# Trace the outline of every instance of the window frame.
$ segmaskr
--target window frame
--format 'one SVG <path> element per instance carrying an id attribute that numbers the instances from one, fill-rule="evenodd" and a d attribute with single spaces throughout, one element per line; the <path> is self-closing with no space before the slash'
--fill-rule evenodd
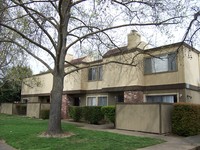
<path id="1" fill-rule="evenodd" d="M 108 95 L 89 95 L 91 96 L 87 96 L 86 99 L 86 106 L 108 106 Z M 99 98 L 102 97 L 106 97 L 106 105 L 99 105 Z M 95 98 L 96 102 L 94 103 L 98 105 L 88 105 L 88 98 Z"/>
<path id="2" fill-rule="evenodd" d="M 88 81 L 102 81 L 103 79 L 103 67 L 101 64 L 100 66 L 92 67 L 88 68 Z M 96 74 L 93 74 L 93 70 L 97 70 L 94 72 Z"/>
<path id="3" fill-rule="evenodd" d="M 143 66 L 144 74 L 145 75 L 154 74 L 165 73 L 172 72 L 176 72 L 178 69 L 177 57 L 177 53 L 175 52 L 172 52 L 168 53 L 157 55 L 153 57 L 145 57 L 143 61 L 144 67 Z M 167 58 L 167 71 L 156 71 L 156 69 L 154 73 L 153 69 L 152 64 L 156 59 L 161 59 L 158 57 L 164 57 L 166 56 Z M 174 54 L 175 58 L 174 56 L 175 60 L 173 60 L 170 62 L 168 61 L 172 59 L 170 59 Z M 173 66 L 174 63 L 174 68 Z M 154 68 L 155 70 L 155 65 Z"/>
<path id="4" fill-rule="evenodd" d="M 145 94 L 144 97 L 145 97 L 144 102 L 147 103 L 169 103 L 167 102 L 147 102 L 147 97 L 154 97 L 158 96 L 162 97 L 167 96 L 176 96 L 176 100 L 175 98 L 173 103 L 170 104 L 177 103 L 179 102 L 179 96 L 178 95 L 180 94 L 176 93 L 163 93 L 161 94 Z"/>

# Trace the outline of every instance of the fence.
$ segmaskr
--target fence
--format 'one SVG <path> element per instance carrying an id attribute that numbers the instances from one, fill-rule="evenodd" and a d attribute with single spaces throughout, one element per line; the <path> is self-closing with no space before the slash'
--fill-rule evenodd
<path id="1" fill-rule="evenodd" d="M 40 118 L 40 114 L 41 110 L 49 110 L 50 108 L 50 104 L 48 103 L 30 103 L 24 104 L 18 103 L 14 104 L 16 103 L 2 103 L 1 106 L 0 113 L 6 114 L 10 114 L 10 115 L 14 114 L 19 115 L 25 115 L 29 117 L 31 117 Z"/>
<path id="2" fill-rule="evenodd" d="M 117 104 L 116 107 L 116 127 L 117 129 L 121 129 L 139 131 L 146 132 L 164 134 L 162 133 L 167 133 L 171 132 L 171 114 L 173 109 L 173 105 L 172 104 L 164 103 L 157 103 L 151 104 L 147 103 L 144 103 L 140 104 Z"/>
<path id="3" fill-rule="evenodd" d="M 30 117 L 40 118 L 40 114 L 42 110 L 49 110 L 50 108 L 50 104 L 48 103 L 27 103 L 27 116 Z"/>

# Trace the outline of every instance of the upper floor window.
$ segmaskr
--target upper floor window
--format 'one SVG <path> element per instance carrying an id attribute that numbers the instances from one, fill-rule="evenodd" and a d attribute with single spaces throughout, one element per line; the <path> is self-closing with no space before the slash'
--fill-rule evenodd
<path id="1" fill-rule="evenodd" d="M 88 79 L 89 81 L 93 81 L 102 80 L 102 74 L 103 76 L 102 71 L 103 71 L 102 66 L 96 66 L 98 67 L 89 68 L 88 71 Z"/>
<path id="2" fill-rule="evenodd" d="M 174 53 L 171 53 L 167 54 L 155 57 L 147 58 L 144 59 L 144 73 L 147 74 L 154 73 L 165 72 L 172 71 L 176 71 L 176 55 L 178 54 Z"/>

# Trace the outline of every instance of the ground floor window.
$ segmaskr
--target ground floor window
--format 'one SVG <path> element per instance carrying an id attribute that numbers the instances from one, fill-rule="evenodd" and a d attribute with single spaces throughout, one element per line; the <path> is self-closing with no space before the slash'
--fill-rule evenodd
<path id="1" fill-rule="evenodd" d="M 87 106 L 107 106 L 107 96 L 89 96 L 91 97 L 87 97 Z"/>
<path id="2" fill-rule="evenodd" d="M 157 102 L 174 103 L 178 102 L 177 101 L 177 95 L 156 95 L 158 96 L 155 95 L 153 96 L 146 96 L 146 102 L 152 103 Z"/>

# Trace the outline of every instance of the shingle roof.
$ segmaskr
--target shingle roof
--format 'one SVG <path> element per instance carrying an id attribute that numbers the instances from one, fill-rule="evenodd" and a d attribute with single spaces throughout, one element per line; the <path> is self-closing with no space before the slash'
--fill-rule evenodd
<path id="1" fill-rule="evenodd" d="M 118 54 L 119 53 L 123 53 L 123 52 L 128 50 L 127 47 L 128 46 L 123 46 L 125 47 L 121 47 L 113 49 L 112 49 L 106 52 L 103 56 L 104 57 L 108 57 L 112 55 Z"/>
<path id="2" fill-rule="evenodd" d="M 83 57 L 71 60 L 70 63 L 75 64 L 81 63 L 86 61 L 83 61 L 86 57 L 87 56 Z"/>

